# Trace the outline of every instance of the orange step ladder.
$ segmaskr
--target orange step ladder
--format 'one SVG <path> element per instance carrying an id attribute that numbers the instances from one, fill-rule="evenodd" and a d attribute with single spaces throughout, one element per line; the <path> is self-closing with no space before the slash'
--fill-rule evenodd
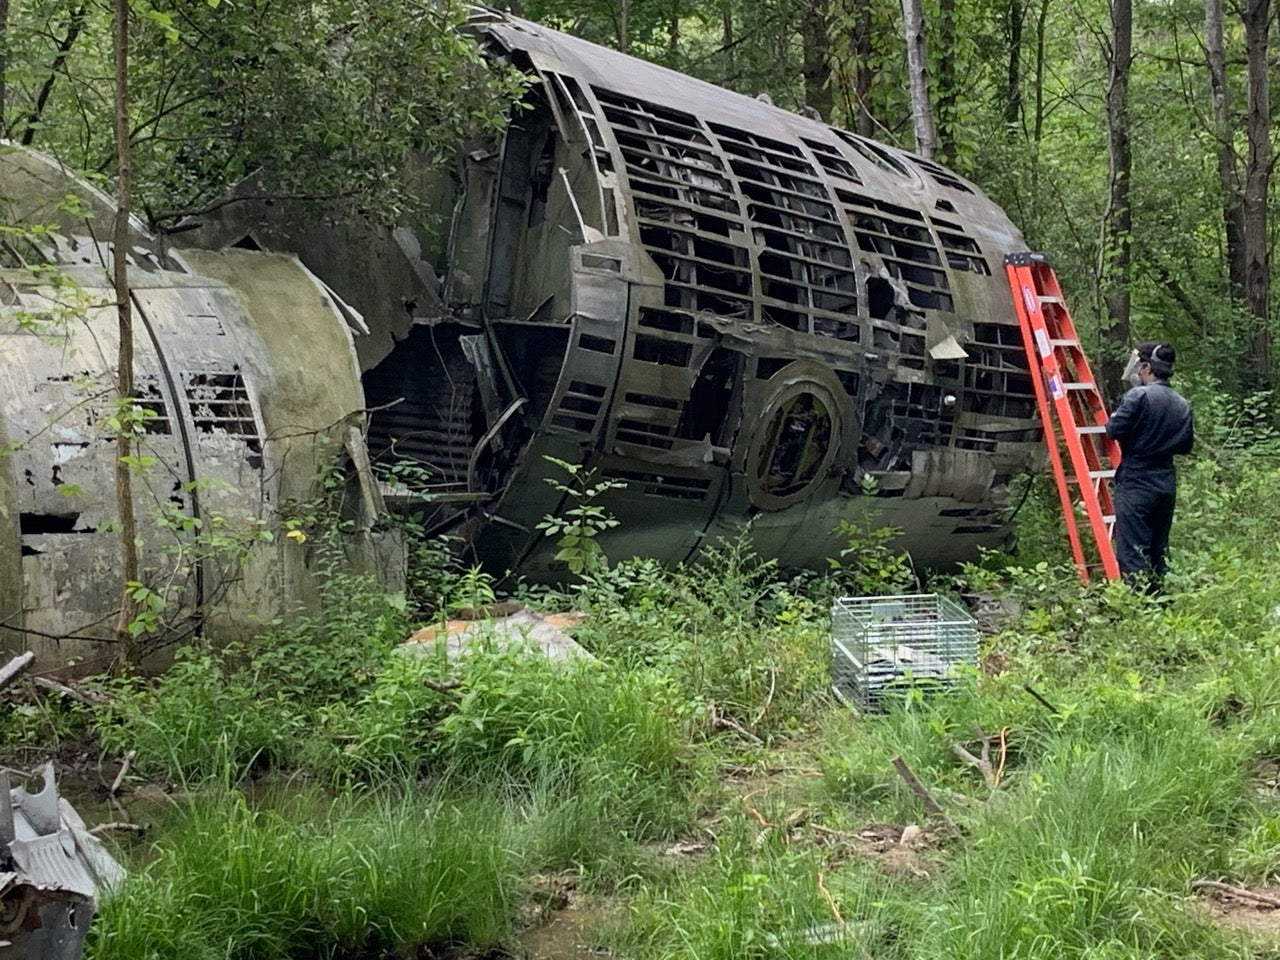
<path id="1" fill-rule="evenodd" d="M 1043 253 L 1006 254 L 1004 263 L 1019 321 L 1045 437 L 1073 553 L 1082 580 L 1089 581 L 1090 567 L 1075 504 L 1082 504 L 1100 566 L 1108 579 L 1118 579 L 1119 569 L 1112 542 L 1115 512 L 1108 480 L 1113 479 L 1121 458 L 1118 444 L 1104 433 L 1108 414 L 1052 268 Z M 1061 450 L 1065 446 L 1071 469 L 1065 466 Z"/>

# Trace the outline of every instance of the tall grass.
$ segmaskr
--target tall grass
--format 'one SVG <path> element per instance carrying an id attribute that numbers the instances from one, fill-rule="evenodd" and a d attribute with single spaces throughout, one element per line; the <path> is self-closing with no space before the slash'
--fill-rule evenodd
<path id="1" fill-rule="evenodd" d="M 811 815 L 853 837 L 867 822 L 925 822 L 919 799 L 896 778 L 889 760 L 902 754 L 943 802 L 961 832 L 936 834 L 940 845 L 919 856 L 916 880 L 881 874 L 874 856 L 822 851 L 830 832 L 793 835 L 790 845 L 779 841 L 785 810 L 760 809 L 775 827 L 766 829 L 741 814 L 720 836 L 712 861 L 639 897 L 630 927 L 619 936 L 631 955 L 642 957 L 864 956 L 914 958 L 1079 957 L 1242 957 L 1240 944 L 1186 908 L 1191 879 L 1225 876 L 1241 865 L 1267 876 L 1266 860 L 1280 853 L 1275 816 L 1260 819 L 1248 776 L 1257 745 L 1245 726 L 1213 723 L 1197 690 L 1176 691 L 1156 683 L 1107 681 L 1105 674 L 1077 677 L 1073 690 L 1057 689 L 1063 711 L 1053 716 L 1027 697 L 1038 717 L 996 687 L 978 702 L 976 689 L 869 718 L 833 715 L 823 732 L 829 805 L 817 804 Z M 1023 719 L 996 790 L 950 750 L 968 719 L 1000 707 Z M 817 883 L 825 870 L 828 899 Z"/>
<path id="2" fill-rule="evenodd" d="M 311 791 L 252 807 L 240 793 L 220 793 L 192 798 L 167 824 L 149 863 L 133 871 L 122 888 L 103 903 L 91 933 L 87 956 L 94 960 L 215 960 L 282 960 L 388 949 L 411 952 L 421 946 L 463 942 L 481 945 L 498 943 L 511 928 L 520 891 L 520 865 L 509 812 L 495 800 L 448 801 L 438 796 L 388 795 L 327 799 Z"/>
<path id="3" fill-rule="evenodd" d="M 947 894 L 922 937 L 944 955 L 960 957 L 1035 956 L 1052 942 L 1055 956 L 1099 956 L 1120 945 L 1133 952 L 1109 955 L 1173 956 L 1195 947 L 1197 956 L 1229 955 L 1218 939 L 1217 954 L 1205 952 L 1216 941 L 1179 906 L 1195 877 L 1220 875 L 1227 865 L 1224 839 L 1236 832 L 1249 811 L 1244 744 L 1238 737 L 1218 735 L 1181 703 L 1149 710 L 1143 705 L 1114 705 L 1073 730 L 1064 730 L 1035 745 L 1034 759 L 980 813 L 967 819 L 971 830 L 948 874 Z"/>
<path id="4" fill-rule="evenodd" d="M 307 722 L 306 708 L 260 686 L 236 668 L 230 655 L 197 642 L 179 653 L 176 663 L 158 684 L 137 677 L 111 683 L 106 704 L 93 718 L 104 750 L 115 757 L 132 750 L 138 768 L 150 776 L 186 787 L 223 778 L 229 769 L 244 778 L 252 772 L 288 763 L 297 753 Z"/>
<path id="5" fill-rule="evenodd" d="M 481 639 L 477 648 L 451 665 L 449 675 L 458 686 L 442 691 L 423 682 L 444 675 L 430 657 L 403 656 L 380 676 L 373 690 L 348 713 L 329 717 L 336 749 L 326 765 L 360 781 L 427 774 L 500 783 L 555 785 L 567 797 L 588 796 L 615 829 L 637 837 L 668 833 L 686 821 L 698 781 L 687 730 L 688 712 L 668 682 L 654 671 L 626 671 L 611 665 L 585 660 L 556 664 L 534 649 L 488 645 Z"/>

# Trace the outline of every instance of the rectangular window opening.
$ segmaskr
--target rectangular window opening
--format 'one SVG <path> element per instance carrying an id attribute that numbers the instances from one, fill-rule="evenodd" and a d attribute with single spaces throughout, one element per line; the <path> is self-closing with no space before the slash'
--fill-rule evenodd
<path id="1" fill-rule="evenodd" d="M 604 386 L 579 380 L 572 380 L 568 388 L 570 392 L 583 395 L 590 397 L 603 398 L 607 392 Z"/>
<path id="2" fill-rule="evenodd" d="M 639 361 L 669 366 L 688 367 L 693 349 L 691 344 L 648 336 L 637 335 L 632 356 Z"/>
<path id="3" fill-rule="evenodd" d="M 589 334 L 583 333 L 578 336 L 578 346 L 583 349 L 594 352 L 610 355 L 614 355 L 617 341 Z"/>
<path id="4" fill-rule="evenodd" d="M 184 373 L 185 393 L 191 412 L 193 424 L 199 433 L 222 433 L 243 436 L 256 443 L 258 438 L 251 400 L 241 373 L 237 370 L 232 372 L 218 372 Z"/>

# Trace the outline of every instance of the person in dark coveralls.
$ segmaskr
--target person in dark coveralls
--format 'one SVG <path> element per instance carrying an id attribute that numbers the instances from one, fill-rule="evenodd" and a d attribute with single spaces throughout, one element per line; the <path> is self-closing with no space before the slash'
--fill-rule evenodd
<path id="1" fill-rule="evenodd" d="M 1158 591 L 1166 566 L 1166 553 L 1175 504 L 1177 479 L 1173 456 L 1190 453 L 1193 443 L 1193 418 L 1189 403 L 1169 385 L 1176 354 L 1171 344 L 1150 340 L 1137 345 L 1125 373 L 1133 385 L 1106 424 L 1106 433 L 1120 445 L 1121 461 L 1114 481 L 1115 545 L 1119 568 L 1126 581 L 1149 591 Z"/>

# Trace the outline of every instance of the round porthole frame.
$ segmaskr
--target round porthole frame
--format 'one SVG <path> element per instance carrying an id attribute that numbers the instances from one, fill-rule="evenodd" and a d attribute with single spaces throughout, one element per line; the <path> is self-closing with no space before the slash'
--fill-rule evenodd
<path id="1" fill-rule="evenodd" d="M 850 400 L 835 376 L 815 363 L 798 361 L 783 368 L 766 383 L 760 417 L 748 438 L 743 466 L 746 491 L 752 504 L 763 511 L 779 511 L 807 499 L 829 479 L 842 446 Z M 800 451 L 780 449 L 789 431 L 795 437 L 797 421 L 818 407 L 824 408 L 825 418 L 819 417 L 815 424 L 825 419 L 826 447 L 820 456 L 805 458 L 805 443 L 816 442 L 811 432 L 796 438 Z M 784 472 L 792 466 L 791 457 L 796 457 L 795 468 L 804 475 L 799 482 L 780 492 L 770 482 L 770 474 L 780 465 Z M 805 397 L 811 398 L 807 411 L 803 402 Z M 779 465 L 778 457 L 789 458 Z"/>

